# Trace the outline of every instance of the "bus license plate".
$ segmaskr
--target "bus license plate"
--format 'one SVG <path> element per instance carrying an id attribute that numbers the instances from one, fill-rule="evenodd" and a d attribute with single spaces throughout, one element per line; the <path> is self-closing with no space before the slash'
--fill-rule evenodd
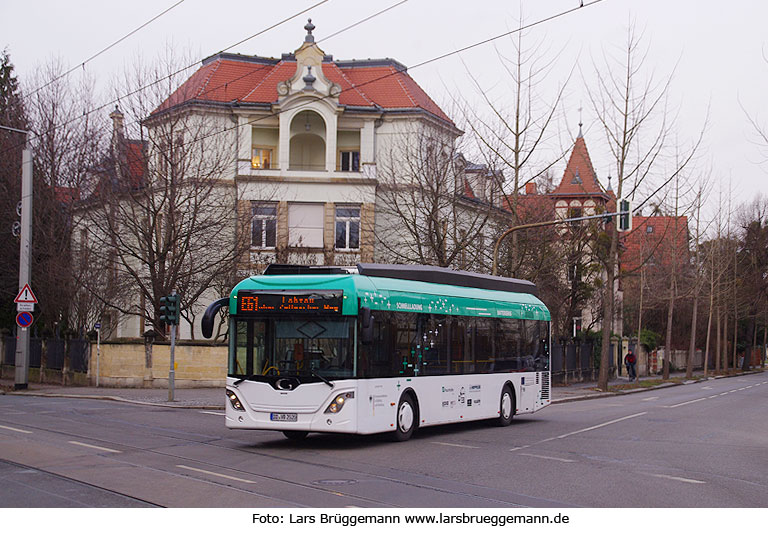
<path id="1" fill-rule="evenodd" d="M 269 418 L 273 421 L 294 422 L 298 421 L 297 420 L 297 413 L 271 413 Z"/>

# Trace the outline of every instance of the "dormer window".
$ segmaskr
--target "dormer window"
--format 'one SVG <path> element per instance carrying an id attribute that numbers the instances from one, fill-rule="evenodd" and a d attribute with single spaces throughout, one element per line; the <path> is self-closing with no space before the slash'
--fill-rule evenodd
<path id="1" fill-rule="evenodd" d="M 577 169 L 574 174 L 572 179 L 571 184 L 582 184 L 583 182 Z"/>

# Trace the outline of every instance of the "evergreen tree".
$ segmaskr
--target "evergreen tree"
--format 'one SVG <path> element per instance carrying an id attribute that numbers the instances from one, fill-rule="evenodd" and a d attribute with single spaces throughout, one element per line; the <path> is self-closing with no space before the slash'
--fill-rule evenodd
<path id="1" fill-rule="evenodd" d="M 11 230 L 14 222 L 20 220 L 15 209 L 20 198 L 21 160 L 25 139 L 23 134 L 0 129 L 0 250 L 4 251 L 1 259 L 2 265 L 0 269 L 0 330 L 6 329 L 10 330 L 14 326 L 15 308 L 13 300 L 18 290 L 18 266 L 19 240 L 13 236 Z M 8 50 L 4 49 L 0 55 L 0 125 L 25 131 L 28 126 L 20 90 Z"/>

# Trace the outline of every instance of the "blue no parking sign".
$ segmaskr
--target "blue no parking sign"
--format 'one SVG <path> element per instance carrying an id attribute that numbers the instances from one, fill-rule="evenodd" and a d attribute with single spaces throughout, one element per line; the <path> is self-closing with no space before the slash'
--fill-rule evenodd
<path id="1" fill-rule="evenodd" d="M 17 325 L 23 328 L 29 327 L 33 322 L 33 317 L 31 313 L 27 312 L 21 312 L 17 314 L 16 319 Z"/>

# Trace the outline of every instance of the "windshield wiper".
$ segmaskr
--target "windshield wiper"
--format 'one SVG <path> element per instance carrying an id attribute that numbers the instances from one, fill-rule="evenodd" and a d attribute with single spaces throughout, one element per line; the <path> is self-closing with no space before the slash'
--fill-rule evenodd
<path id="1" fill-rule="evenodd" d="M 252 375 L 242 378 L 239 379 L 232 383 L 236 386 L 247 380 L 249 381 L 263 375 L 259 374 L 252 374 Z"/>
<path id="2" fill-rule="evenodd" d="M 311 375 L 320 379 L 330 387 L 333 389 L 334 385 L 331 381 L 312 370 L 308 370 Z"/>

